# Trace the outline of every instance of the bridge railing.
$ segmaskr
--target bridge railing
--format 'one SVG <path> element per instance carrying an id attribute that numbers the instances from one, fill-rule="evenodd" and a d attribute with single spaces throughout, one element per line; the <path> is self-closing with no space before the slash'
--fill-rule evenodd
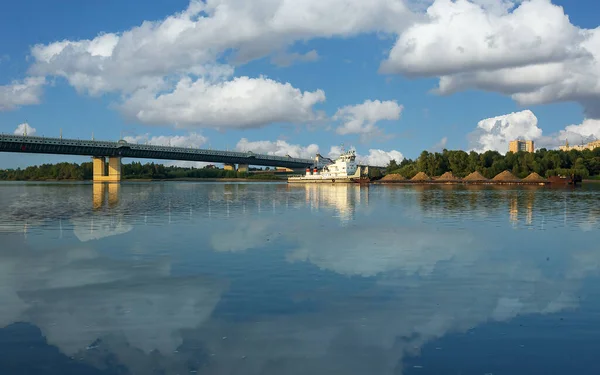
<path id="1" fill-rule="evenodd" d="M 244 159 L 254 158 L 260 160 L 264 160 L 283 163 L 292 163 L 304 165 L 314 165 L 314 160 L 310 159 L 294 158 L 263 154 L 257 154 L 250 151 L 243 152 L 235 151 L 227 151 L 180 147 L 152 145 L 145 144 L 129 143 L 122 141 L 115 142 L 111 141 L 82 140 L 76 139 L 60 138 L 7 134 L 0 134 L 0 142 L 31 143 L 45 145 L 56 145 L 105 148 L 113 148 L 128 147 L 133 150 L 148 151 L 185 153 L 195 155 L 204 155 Z M 380 166 L 367 166 L 371 168 L 385 168 Z M 319 168 L 323 167 L 324 163 L 319 163 Z M 252 164 L 250 160 L 248 164 Z"/>
<path id="2" fill-rule="evenodd" d="M 7 142 L 33 143 L 40 144 L 93 147 L 110 148 L 128 147 L 134 150 L 170 152 L 222 156 L 237 158 L 252 158 L 284 162 L 291 162 L 303 164 L 310 164 L 314 160 L 262 154 L 258 154 L 251 152 L 225 151 L 205 149 L 165 146 L 130 143 L 122 141 L 117 142 L 109 141 L 83 140 L 47 137 L 3 134 L 0 137 L 0 141 Z"/>

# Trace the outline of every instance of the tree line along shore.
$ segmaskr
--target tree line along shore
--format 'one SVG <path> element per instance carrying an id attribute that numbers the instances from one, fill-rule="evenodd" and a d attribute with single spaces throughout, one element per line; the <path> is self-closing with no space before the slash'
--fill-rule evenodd
<path id="1" fill-rule="evenodd" d="M 417 174 L 422 173 L 430 177 L 439 176 L 450 173 L 457 178 L 464 178 L 475 172 L 490 180 L 506 171 L 510 173 L 519 179 L 523 179 L 535 173 L 543 177 L 574 174 L 586 179 L 600 177 L 600 148 L 582 151 L 572 150 L 567 152 L 559 150 L 548 150 L 542 148 L 533 153 L 523 152 L 514 153 L 510 152 L 503 155 L 495 151 L 487 151 L 483 153 L 445 150 L 441 152 L 433 152 L 423 151 L 416 160 L 405 159 L 398 163 L 393 159 L 386 168 L 386 175 L 398 175 L 406 179 L 413 179 Z"/>
<path id="2" fill-rule="evenodd" d="M 544 177 L 575 174 L 585 178 L 600 178 L 600 148 L 595 149 L 582 151 L 574 150 L 566 151 L 540 149 L 533 153 L 522 152 L 516 153 L 508 152 L 505 156 L 495 151 L 487 151 L 483 153 L 445 150 L 438 152 L 423 151 L 416 160 L 405 159 L 400 162 L 391 160 L 385 169 L 386 175 L 399 175 L 406 179 L 412 179 L 420 172 L 432 177 L 445 175 L 448 171 L 458 178 L 464 178 L 476 171 L 487 179 L 491 179 L 505 171 L 511 172 L 515 177 L 522 179 L 534 172 Z M 189 168 L 150 163 L 133 162 L 122 166 L 122 174 L 125 179 L 151 180 L 174 179 L 241 179 L 280 180 L 281 178 L 272 174 L 262 173 L 257 169 L 250 173 L 223 170 L 209 166 L 202 168 Z M 91 180 L 93 176 L 93 167 L 91 162 L 78 164 L 72 163 L 45 164 L 24 168 L 0 170 L 0 180 L 24 181 L 65 180 Z"/>
<path id="3" fill-rule="evenodd" d="M 174 166 L 168 166 L 151 162 L 143 164 L 138 161 L 122 165 L 122 175 L 125 180 L 158 180 L 209 179 L 243 179 L 266 180 L 279 180 L 280 178 L 272 174 L 250 173 L 219 169 L 211 166 L 202 168 L 190 168 Z M 84 181 L 93 179 L 93 166 L 91 162 L 85 162 L 80 164 L 71 163 L 44 164 L 37 166 L 32 166 L 22 169 L 12 169 L 0 170 L 0 180 L 11 181 L 38 181 L 69 180 Z"/>

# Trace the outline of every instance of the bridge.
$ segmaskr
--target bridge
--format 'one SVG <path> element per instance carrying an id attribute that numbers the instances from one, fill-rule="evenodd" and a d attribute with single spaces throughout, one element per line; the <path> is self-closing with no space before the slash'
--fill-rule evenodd
<path id="1" fill-rule="evenodd" d="M 117 142 L 106 141 L 84 140 L 13 135 L 0 135 L 0 152 L 34 153 L 91 156 L 93 159 L 94 181 L 103 181 L 116 182 L 121 180 L 121 158 L 131 158 L 209 162 L 223 163 L 228 170 L 234 170 L 237 163 L 239 171 L 248 171 L 248 165 L 279 167 L 284 167 L 294 169 L 302 169 L 314 165 L 315 160 L 259 154 L 250 151 L 246 152 L 225 151 L 139 144 L 128 143 L 122 140 Z M 108 173 L 106 173 L 106 158 L 108 158 Z"/>

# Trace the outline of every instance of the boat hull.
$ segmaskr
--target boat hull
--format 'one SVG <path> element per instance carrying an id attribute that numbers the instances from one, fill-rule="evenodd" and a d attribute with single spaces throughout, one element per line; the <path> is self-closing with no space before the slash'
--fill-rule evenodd
<path id="1" fill-rule="evenodd" d="M 341 177 L 333 178 L 317 178 L 297 177 L 288 177 L 288 183 L 330 183 L 328 184 L 335 183 L 355 183 L 354 178 L 345 178 Z"/>
<path id="2" fill-rule="evenodd" d="M 552 185 L 576 185 L 581 184 L 582 180 L 581 176 L 572 175 L 567 177 L 552 176 L 548 178 L 549 183 Z"/>

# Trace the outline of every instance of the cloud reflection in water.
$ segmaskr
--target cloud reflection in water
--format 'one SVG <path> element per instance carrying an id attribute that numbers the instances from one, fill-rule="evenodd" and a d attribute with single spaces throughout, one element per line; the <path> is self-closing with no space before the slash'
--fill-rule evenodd
<path id="1" fill-rule="evenodd" d="M 79 355 L 100 367 L 94 351 L 84 350 L 98 338 L 104 340 L 100 350 L 110 351 L 135 374 L 151 368 L 153 350 L 159 351 L 168 369 L 186 369 L 190 359 L 201 352 L 205 356 L 198 373 L 250 374 L 363 373 L 400 373 L 405 356 L 417 354 L 424 344 L 453 332 L 464 332 L 491 321 L 508 321 L 521 315 L 541 315 L 576 309 L 581 302 L 581 288 L 586 279 L 599 273 L 600 255 L 591 245 L 598 228 L 588 192 L 500 190 L 472 190 L 412 189 L 402 187 L 312 186 L 187 184 L 181 189 L 164 184 L 148 187 L 144 200 L 127 198 L 133 188 L 122 186 L 120 204 L 94 217 L 94 235 L 88 235 L 91 219 L 89 211 L 71 219 L 76 237 L 90 247 L 62 246 L 46 253 L 22 247 L 17 234 L 9 234 L 8 251 L 0 252 L 0 298 L 8 302 L 0 312 L 2 325 L 25 320 L 39 326 L 49 342 L 68 355 Z M 284 295 L 298 303 L 310 298 L 319 309 L 278 314 L 263 312 L 241 319 L 241 312 L 219 309 L 222 298 L 259 300 L 264 289 Z M 159 230 L 172 244 L 171 261 L 118 259 L 106 256 L 107 239 L 135 238 L 135 246 L 124 242 L 124 252 L 140 246 L 150 255 L 166 251 L 157 239 Z M 212 269 L 231 278 L 231 288 L 197 271 Z M 142 227 L 140 219 L 154 203 L 158 209 L 151 227 Z M 179 275 L 173 264 L 185 263 L 193 275 Z M 253 284 L 240 286 L 235 278 L 243 276 Z M 304 284 L 308 286 L 305 294 L 290 294 Z M 281 268 L 261 267 L 267 261 Z M 590 223 L 583 233 L 580 223 Z M 247 263 L 234 262 L 241 256 Z"/>

